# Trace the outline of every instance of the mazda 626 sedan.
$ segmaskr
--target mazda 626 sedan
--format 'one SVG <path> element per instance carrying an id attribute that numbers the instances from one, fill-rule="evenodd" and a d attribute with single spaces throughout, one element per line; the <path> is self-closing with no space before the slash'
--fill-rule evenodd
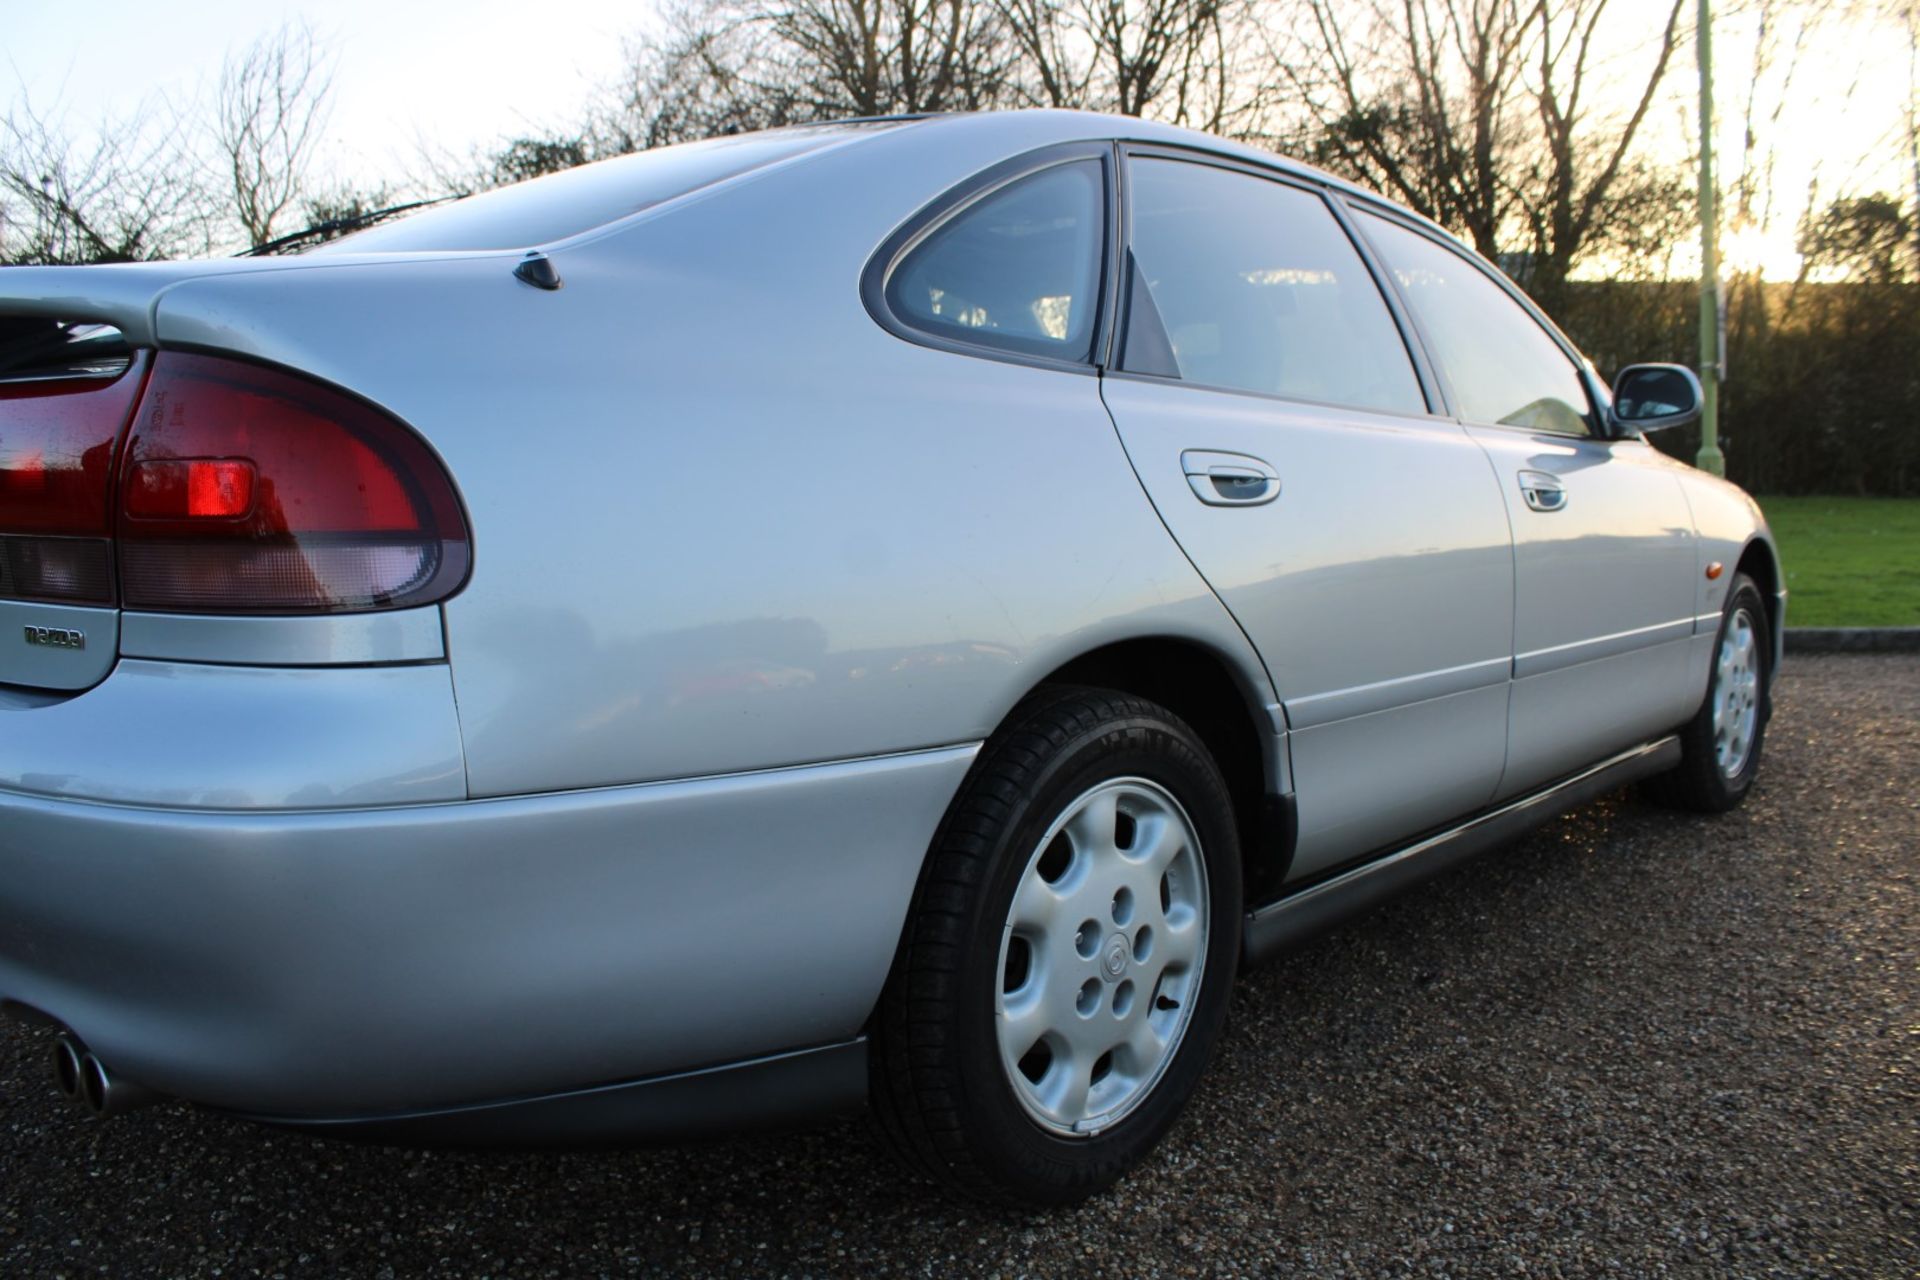
<path id="1" fill-rule="evenodd" d="M 1141 1161 L 1196 1088 L 1241 966 L 1566 807 L 1637 779 L 1696 811 L 1738 804 L 1759 764 L 1785 593 L 1761 513 L 1741 491 L 1657 453 L 1642 433 L 1693 419 L 1701 387 L 1685 368 L 1634 365 L 1610 388 L 1520 292 L 1435 227 L 1361 189 L 1267 154 L 1139 120 L 1048 112 L 855 122 L 726 138 L 620 158 L 392 220 L 294 257 L 0 272 L 0 994 L 12 1014 L 50 1024 L 61 1087 L 102 1114 L 165 1096 L 270 1121 L 406 1141 L 602 1141 L 763 1124 L 865 1103 L 909 1164 L 965 1192 L 1040 1203 L 1086 1196 Z"/>

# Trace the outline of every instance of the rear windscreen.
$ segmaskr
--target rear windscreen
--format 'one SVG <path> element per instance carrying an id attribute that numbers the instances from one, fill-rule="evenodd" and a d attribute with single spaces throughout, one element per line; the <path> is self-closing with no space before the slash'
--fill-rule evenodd
<path id="1" fill-rule="evenodd" d="M 887 125 L 874 122 L 790 128 L 657 148 L 607 160 L 476 195 L 337 239 L 315 248 L 312 253 L 350 252 L 507 250 L 535 246 L 581 233 L 689 192 Z"/>

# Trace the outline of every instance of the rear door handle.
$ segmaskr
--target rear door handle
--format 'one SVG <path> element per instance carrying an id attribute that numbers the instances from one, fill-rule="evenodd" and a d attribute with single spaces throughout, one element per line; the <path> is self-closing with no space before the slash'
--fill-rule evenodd
<path id="1" fill-rule="evenodd" d="M 1273 501 L 1280 494 L 1280 483 L 1276 471 L 1265 462 L 1249 455 L 1208 450 L 1186 450 L 1181 455 L 1182 468 L 1196 497 L 1205 504 L 1219 506 L 1257 506 Z"/>
<path id="2" fill-rule="evenodd" d="M 1538 512 L 1549 513 L 1561 511 L 1566 507 L 1568 496 L 1563 483 L 1559 478 L 1547 473 L 1523 469 L 1516 475 L 1524 501 L 1529 508 Z"/>

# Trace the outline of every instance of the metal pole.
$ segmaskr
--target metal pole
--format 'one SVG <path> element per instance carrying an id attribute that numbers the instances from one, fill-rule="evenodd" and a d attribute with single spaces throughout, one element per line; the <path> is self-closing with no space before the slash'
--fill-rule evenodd
<path id="1" fill-rule="evenodd" d="M 1920 213 L 1920 3 L 1908 0 L 1904 13 L 1909 41 L 1909 76 L 1908 119 L 1909 147 L 1913 169 L 1913 179 L 1916 211 Z M 1920 217 L 1916 217 L 1915 233 L 1916 266 L 1920 268 Z"/>
<path id="2" fill-rule="evenodd" d="M 1699 207 L 1701 251 L 1699 311 L 1700 374 L 1703 391 L 1702 440 L 1695 465 L 1716 475 L 1725 475 L 1724 456 L 1718 444 L 1718 394 L 1721 369 L 1720 331 L 1718 301 L 1717 224 L 1716 192 L 1713 173 L 1713 126 L 1710 0 L 1699 0 L 1697 30 L 1700 131 Z"/>

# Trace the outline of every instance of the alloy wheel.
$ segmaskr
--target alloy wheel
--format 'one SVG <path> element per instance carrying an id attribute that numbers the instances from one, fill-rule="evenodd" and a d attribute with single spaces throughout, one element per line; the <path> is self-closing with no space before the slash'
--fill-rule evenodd
<path id="1" fill-rule="evenodd" d="M 1733 614 L 1722 637 L 1717 657 L 1713 699 L 1712 726 L 1716 762 L 1723 777 L 1736 778 L 1745 766 L 1753 744 L 1758 721 L 1759 695 L 1759 656 L 1753 619 L 1744 607 Z"/>
<path id="2" fill-rule="evenodd" d="M 1098 784 L 1067 805 L 1031 854 L 1014 894 L 1001 939 L 996 1021 L 1001 1060 L 1014 1093 L 1029 1116 L 1045 1129 L 1063 1136 L 1092 1136 L 1120 1121 L 1149 1095 L 1178 1050 L 1199 994 L 1210 924 L 1205 864 L 1195 827 L 1167 789 L 1145 778 L 1127 777 Z"/>

